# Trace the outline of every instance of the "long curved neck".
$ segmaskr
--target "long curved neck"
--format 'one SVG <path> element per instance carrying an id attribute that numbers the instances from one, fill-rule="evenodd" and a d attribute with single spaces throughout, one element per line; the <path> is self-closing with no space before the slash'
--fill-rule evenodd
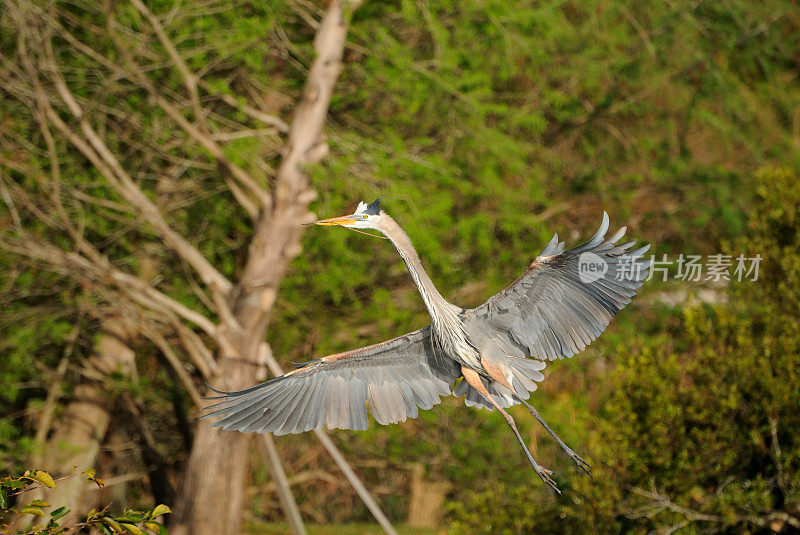
<path id="1" fill-rule="evenodd" d="M 403 259 L 424 302 L 435 326 L 441 324 L 454 317 L 460 309 L 446 301 L 438 291 L 423 267 L 418 255 L 406 233 L 391 217 L 383 213 L 382 215 L 380 229 L 386 237 L 390 239 Z"/>

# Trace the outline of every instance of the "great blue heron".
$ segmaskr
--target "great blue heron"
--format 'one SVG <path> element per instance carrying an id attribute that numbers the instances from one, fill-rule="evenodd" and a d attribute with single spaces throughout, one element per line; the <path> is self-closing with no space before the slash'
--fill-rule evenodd
<path id="1" fill-rule="evenodd" d="M 380 424 L 396 423 L 418 416 L 418 407 L 426 410 L 439 403 L 442 395 L 464 396 L 467 405 L 497 409 L 503 415 L 537 475 L 556 492 L 560 492 L 551 477 L 552 472 L 537 463 L 522 440 L 513 418 L 504 409 L 521 402 L 580 468 L 590 475 L 590 466 L 549 428 L 535 408 L 525 401 L 544 378 L 545 361 L 573 356 L 598 337 L 617 312 L 629 303 L 649 272 L 650 262 L 641 258 L 650 246 L 630 250 L 634 242 L 615 244 L 624 235 L 625 227 L 606 239 L 609 221 L 605 211 L 599 231 L 584 244 L 565 252 L 557 233 L 517 281 L 475 309 L 467 309 L 448 303 L 439 293 L 422 266 L 408 236 L 394 220 L 381 209 L 379 199 L 369 204 L 361 202 L 353 214 L 315 222 L 319 225 L 334 225 L 354 229 L 375 229 L 390 239 L 403 259 L 431 316 L 430 326 L 382 343 L 312 360 L 283 375 L 244 390 L 220 393 L 219 401 L 205 416 L 224 416 L 212 425 L 229 430 L 277 434 L 299 433 L 323 427 L 359 430 L 368 428 L 367 406 Z"/>

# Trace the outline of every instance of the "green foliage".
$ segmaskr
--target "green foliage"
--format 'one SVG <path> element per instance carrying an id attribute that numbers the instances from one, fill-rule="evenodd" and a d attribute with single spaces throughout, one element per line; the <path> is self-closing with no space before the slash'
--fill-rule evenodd
<path id="1" fill-rule="evenodd" d="M 39 470 L 30 470 L 19 476 L 6 476 L 0 479 L 0 522 L 10 522 L 19 517 L 27 515 L 37 517 L 33 526 L 24 530 L 15 530 L 14 535 L 52 535 L 75 532 L 84 528 L 93 528 L 106 535 L 120 534 L 141 535 L 148 533 L 156 535 L 168 535 L 165 526 L 156 519 L 162 515 L 171 513 L 170 508 L 162 504 L 145 511 L 126 510 L 121 515 L 113 515 L 105 509 L 98 511 L 93 509 L 82 518 L 65 524 L 60 521 L 71 511 L 66 507 L 57 507 L 48 513 L 44 510 L 53 506 L 44 500 L 35 500 L 17 509 L 10 507 L 9 499 L 38 488 L 55 489 L 57 482 L 80 475 L 102 487 L 104 482 L 95 475 L 95 470 L 91 468 L 80 474 L 74 473 L 55 480 L 49 473 Z M 5 525 L 0 524 L 1 533 L 12 535 Z"/>

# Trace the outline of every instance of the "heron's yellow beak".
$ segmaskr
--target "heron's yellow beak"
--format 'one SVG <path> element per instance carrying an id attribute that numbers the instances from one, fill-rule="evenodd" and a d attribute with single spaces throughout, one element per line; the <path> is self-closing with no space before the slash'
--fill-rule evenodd
<path id="1" fill-rule="evenodd" d="M 355 223 L 355 219 L 351 216 L 340 216 L 342 217 L 337 217 L 316 221 L 315 224 L 320 225 L 330 225 L 347 226 L 351 225 Z"/>

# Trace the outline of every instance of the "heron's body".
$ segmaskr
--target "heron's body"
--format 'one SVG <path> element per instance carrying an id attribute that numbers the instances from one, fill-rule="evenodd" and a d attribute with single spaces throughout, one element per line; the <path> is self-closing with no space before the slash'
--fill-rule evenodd
<path id="1" fill-rule="evenodd" d="M 323 224 L 380 230 L 392 242 L 403 259 L 431 317 L 431 326 L 379 344 L 317 359 L 274 379 L 239 392 L 221 392 L 221 401 L 205 416 L 224 416 L 213 425 L 244 432 L 298 433 L 321 427 L 355 429 L 367 429 L 367 406 L 380 424 L 394 423 L 418 416 L 418 408 L 429 409 L 444 395 L 464 396 L 467 405 L 498 409 L 507 421 L 537 474 L 556 491 L 550 471 L 536 464 L 505 408 L 522 402 L 580 468 L 588 473 L 589 465 L 562 442 L 526 400 L 544 378 L 541 372 L 547 361 L 570 357 L 582 350 L 602 332 L 614 315 L 629 302 L 648 274 L 650 263 L 640 259 L 648 247 L 631 250 L 632 242 L 617 245 L 625 228 L 606 239 L 607 214 L 598 232 L 585 244 L 567 251 L 556 235 L 517 281 L 475 309 L 467 309 L 448 303 L 439 293 L 424 269 L 405 231 L 375 203 L 361 204 L 353 215 L 317 222 Z M 593 261 L 605 269 L 583 278 L 581 261 Z"/>

